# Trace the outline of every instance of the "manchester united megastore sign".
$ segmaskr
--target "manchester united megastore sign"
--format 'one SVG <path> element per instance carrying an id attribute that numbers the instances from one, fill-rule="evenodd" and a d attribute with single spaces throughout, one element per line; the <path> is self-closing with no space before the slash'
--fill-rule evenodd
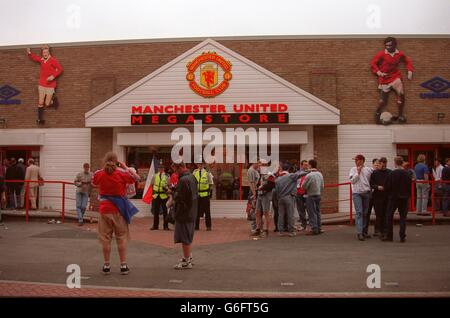
<path id="1" fill-rule="evenodd" d="M 108 127 L 141 126 L 193 125 L 196 120 L 201 120 L 204 125 L 226 125 L 230 124 L 249 125 L 267 124 L 281 126 L 286 125 L 339 124 L 339 110 L 258 65 L 215 41 L 208 39 L 106 101 L 86 114 L 86 127 L 110 126 Z"/>

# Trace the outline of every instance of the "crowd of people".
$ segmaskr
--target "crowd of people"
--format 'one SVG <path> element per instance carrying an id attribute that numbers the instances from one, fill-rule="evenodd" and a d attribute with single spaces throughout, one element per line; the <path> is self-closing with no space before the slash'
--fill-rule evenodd
<path id="1" fill-rule="evenodd" d="M 352 197 L 356 214 L 356 220 L 357 238 L 362 241 L 372 237 L 368 232 L 372 208 L 374 208 L 376 220 L 373 235 L 384 241 L 393 241 L 393 215 L 397 209 L 400 215 L 400 230 L 399 234 L 401 243 L 406 241 L 406 222 L 409 200 L 412 194 L 412 182 L 416 183 L 416 207 L 418 216 L 426 216 L 429 197 L 430 183 L 431 178 L 425 155 L 420 154 L 417 159 L 417 163 L 412 170 L 408 162 L 404 161 L 402 157 L 398 156 L 394 158 L 395 169 L 391 170 L 387 168 L 387 158 L 383 157 L 372 160 L 372 167 L 365 166 L 365 157 L 360 154 L 354 157 L 355 167 L 351 168 L 349 176 L 352 186 Z M 450 197 L 450 158 L 447 158 L 445 168 L 440 163 L 440 159 L 436 158 L 433 170 L 435 187 L 441 191 L 437 199 L 439 210 L 442 206 L 443 216 L 449 216 L 448 212 Z"/>
<path id="2" fill-rule="evenodd" d="M 9 159 L 4 159 L 0 167 L 0 176 L 3 180 L 4 184 L 0 189 L 1 195 L 1 200 L 0 209 L 8 209 L 12 210 L 25 208 L 25 195 L 26 189 L 24 180 L 35 180 L 37 181 L 41 179 L 40 168 L 35 164 L 35 160 L 32 158 L 27 159 L 27 165 L 24 164 L 24 159 L 20 157 L 17 161 L 14 157 Z M 37 210 L 37 195 L 39 184 L 39 182 L 29 182 L 29 191 L 30 209 Z"/>
<path id="3" fill-rule="evenodd" d="M 364 241 L 371 237 L 369 230 L 371 210 L 375 209 L 375 220 L 373 236 L 379 237 L 383 241 L 393 241 L 393 215 L 398 210 L 400 217 L 400 242 L 406 242 L 406 221 L 413 183 L 415 181 L 417 197 L 416 206 L 418 215 L 426 215 L 430 180 L 434 179 L 435 193 L 441 193 L 435 204 L 447 217 L 450 201 L 450 157 L 445 160 L 445 168 L 436 158 L 432 171 L 425 165 L 426 157 L 422 154 L 418 156 L 416 164 L 412 170 L 402 157 L 394 157 L 394 170 L 387 168 L 388 160 L 384 157 L 373 159 L 371 167 L 365 165 L 365 157 L 361 154 L 354 156 L 355 166 L 350 169 L 349 178 L 352 188 L 352 198 L 355 209 L 357 240 Z M 288 161 L 280 163 L 276 171 L 270 170 L 268 162 L 262 159 L 248 167 L 247 175 L 250 188 L 247 207 L 247 218 L 251 223 L 251 236 L 266 238 L 272 229 L 280 235 L 294 237 L 297 231 L 306 231 L 307 236 L 323 234 L 320 208 L 324 187 L 324 177 L 318 169 L 318 162 L 314 159 L 301 161 L 296 172 Z M 207 232 L 212 230 L 210 203 L 214 181 L 212 174 L 202 162 L 191 172 L 183 162 L 171 164 L 172 174 L 166 173 L 162 162 L 151 180 L 153 224 L 150 230 L 158 230 L 160 214 L 162 214 L 164 230 L 169 230 L 169 223 L 174 223 L 174 243 L 181 243 L 183 254 L 175 269 L 193 268 L 192 247 L 194 232 L 200 228 L 200 218 L 204 217 Z M 111 270 L 110 262 L 111 242 L 114 233 L 117 244 L 121 265 L 120 270 L 123 275 L 130 272 L 126 259 L 126 247 L 129 236 L 128 224 L 138 211 L 129 199 L 135 194 L 134 185 L 141 180 L 135 169 L 118 160 L 115 153 L 110 152 L 105 155 L 103 168 L 92 174 L 89 163 L 83 163 L 83 170 L 76 175 L 74 182 L 76 189 L 76 205 L 79 225 L 82 225 L 89 198 L 93 187 L 97 188 L 99 201 L 99 235 L 104 257 L 103 273 L 109 274 Z M 31 157 L 25 167 L 23 158 L 3 161 L 0 171 L 0 195 L 6 207 L 14 209 L 24 207 L 24 182 L 6 182 L 10 180 L 37 180 L 41 178 L 39 168 Z M 40 182 L 30 182 L 29 197 L 32 209 L 36 209 L 37 188 Z M 300 226 L 296 227 L 296 210 Z"/>

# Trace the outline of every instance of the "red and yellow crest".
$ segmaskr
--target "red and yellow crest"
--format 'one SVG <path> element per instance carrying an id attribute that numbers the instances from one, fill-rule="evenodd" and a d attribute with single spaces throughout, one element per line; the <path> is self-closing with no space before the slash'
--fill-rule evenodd
<path id="1" fill-rule="evenodd" d="M 232 77 L 231 70 L 231 63 L 215 52 L 204 52 L 187 65 L 187 73 L 186 78 L 189 82 L 190 88 L 197 94 L 206 98 L 214 97 L 220 94 L 226 90 Z M 223 79 L 219 82 L 219 78 Z"/>

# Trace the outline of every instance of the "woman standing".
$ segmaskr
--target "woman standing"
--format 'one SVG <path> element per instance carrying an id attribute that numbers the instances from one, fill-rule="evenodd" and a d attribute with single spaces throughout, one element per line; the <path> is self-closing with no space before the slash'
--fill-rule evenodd
<path id="1" fill-rule="evenodd" d="M 126 196 L 126 189 L 128 184 L 134 184 L 139 177 L 133 170 L 127 167 L 123 162 L 119 162 L 116 153 L 110 152 L 105 155 L 103 168 L 94 173 L 93 184 L 98 187 L 98 191 L 100 196 L 100 205 L 99 209 L 100 213 L 98 233 L 99 231 L 99 238 L 102 244 L 104 258 L 103 273 L 110 274 L 110 264 L 111 242 L 113 232 L 116 239 L 121 266 L 120 267 L 120 273 L 126 275 L 130 271 L 126 261 L 126 244 L 129 239 L 129 233 L 128 224 L 130 219 L 126 220 L 125 217 L 130 213 L 136 213 L 137 209 L 129 202 Z M 135 209 L 130 210 L 130 206 Z"/>

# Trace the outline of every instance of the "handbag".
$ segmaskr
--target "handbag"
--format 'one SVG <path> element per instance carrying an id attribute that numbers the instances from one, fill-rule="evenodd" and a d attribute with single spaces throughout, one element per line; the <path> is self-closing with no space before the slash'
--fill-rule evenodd
<path id="1" fill-rule="evenodd" d="M 174 212 L 175 211 L 174 206 L 171 206 L 168 211 L 168 213 L 166 219 L 168 223 L 173 224 L 175 223 L 175 219 Z"/>

